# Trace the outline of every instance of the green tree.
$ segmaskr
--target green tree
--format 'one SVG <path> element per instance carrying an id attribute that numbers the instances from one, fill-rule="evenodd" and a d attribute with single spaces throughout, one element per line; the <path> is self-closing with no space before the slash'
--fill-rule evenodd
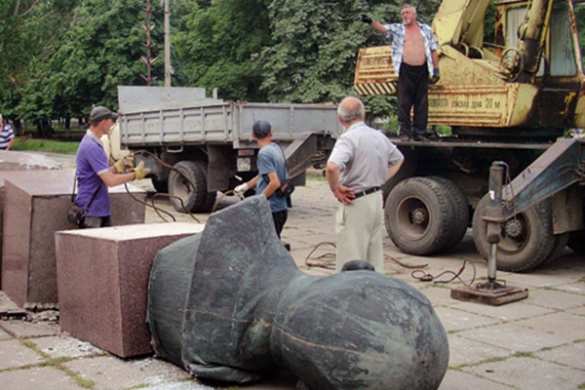
<path id="1" fill-rule="evenodd" d="M 47 63 L 34 66 L 35 75 L 25 90 L 23 101 L 19 108 L 25 118 L 52 117 L 66 114 L 79 117 L 86 115 L 92 104 L 101 104 L 113 107 L 117 107 L 117 85 L 140 85 L 144 83 L 141 76 L 146 70 L 140 58 L 144 53 L 144 31 L 142 26 L 144 18 L 144 2 L 140 0 L 114 0 L 106 2 L 102 0 L 84 0 L 74 9 L 72 22 L 60 45 Z M 156 42 L 160 41 L 160 28 L 154 30 Z M 160 78 L 161 68 L 160 63 L 153 69 Z"/>
<path id="2" fill-rule="evenodd" d="M 26 87 L 39 63 L 46 62 L 59 44 L 71 18 L 71 8 L 77 4 L 79 0 L 48 0 L 39 2 L 34 0 L 4 0 L 0 5 L 0 17 L 3 22 L 0 25 L 0 107 L 7 116 L 14 117 L 18 116 L 17 106 L 21 100 L 23 91 Z"/>
<path id="3" fill-rule="evenodd" d="M 212 2 L 192 1 L 190 10 L 183 20 L 179 20 L 174 40 L 176 77 L 181 84 L 196 85 L 209 88 L 218 88 L 222 97 L 231 99 L 250 100 L 261 100 L 265 97 L 260 93 L 259 88 L 263 78 L 259 52 L 269 43 L 270 35 L 266 1 L 258 0 L 225 0 Z"/>

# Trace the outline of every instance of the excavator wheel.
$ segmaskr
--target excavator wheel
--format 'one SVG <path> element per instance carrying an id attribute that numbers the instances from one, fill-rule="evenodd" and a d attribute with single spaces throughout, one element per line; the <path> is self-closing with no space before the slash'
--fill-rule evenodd
<path id="1" fill-rule="evenodd" d="M 502 227 L 501 241 L 498 245 L 497 258 L 497 268 L 502 271 L 517 272 L 523 272 L 531 270 L 539 266 L 550 257 L 558 244 L 557 239 L 552 232 L 552 214 L 550 201 L 545 201 L 508 220 Z M 476 208 L 473 218 L 473 238 L 478 251 L 484 258 L 488 258 L 490 246 L 486 238 L 487 225 L 483 218 L 489 201 L 488 194 L 481 199 Z"/>
<path id="2" fill-rule="evenodd" d="M 449 188 L 440 181 L 434 178 L 417 177 L 404 180 L 397 184 L 387 197 L 385 208 L 385 223 L 388 234 L 397 247 L 405 253 L 416 255 L 432 255 L 445 249 L 447 245 L 453 241 L 452 228 L 458 219 L 457 213 L 455 212 Z"/>
<path id="3" fill-rule="evenodd" d="M 447 190 L 454 212 L 454 216 L 453 223 L 450 227 L 450 238 L 446 243 L 444 248 L 441 249 L 442 252 L 450 251 L 459 244 L 465 235 L 470 221 L 470 211 L 467 199 L 461 189 L 452 181 L 448 179 L 440 177 L 431 177 L 431 179 L 435 180 Z"/>

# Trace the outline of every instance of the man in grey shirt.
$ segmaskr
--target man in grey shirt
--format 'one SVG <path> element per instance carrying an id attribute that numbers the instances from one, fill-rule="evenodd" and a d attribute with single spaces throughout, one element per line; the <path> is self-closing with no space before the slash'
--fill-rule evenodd
<path id="1" fill-rule="evenodd" d="M 384 273 L 383 238 L 383 201 L 381 187 L 386 181 L 398 172 L 404 159 L 403 155 L 393 143 L 380 131 L 370 128 L 364 123 L 365 111 L 363 103 L 355 97 L 347 97 L 338 105 L 338 120 L 345 131 L 337 141 L 327 163 L 326 175 L 331 190 L 340 204 L 336 217 L 337 248 L 336 253 L 336 268 L 339 272 L 347 261 L 364 260 L 372 264 L 377 272 Z"/>

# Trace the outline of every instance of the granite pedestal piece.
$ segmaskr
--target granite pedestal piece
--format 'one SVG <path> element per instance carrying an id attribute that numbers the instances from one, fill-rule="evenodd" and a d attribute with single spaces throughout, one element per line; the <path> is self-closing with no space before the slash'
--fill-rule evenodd
<path id="1" fill-rule="evenodd" d="M 149 287 L 148 322 L 157 356 L 179 365 L 198 378 L 240 383 L 252 382 L 280 368 L 288 370 L 311 390 L 437 389 L 448 368 L 449 352 L 447 335 L 429 300 L 416 289 L 399 280 L 390 278 L 369 270 L 355 270 L 326 277 L 309 276 L 300 271 L 275 234 L 269 204 L 264 197 L 252 197 L 210 216 L 202 234 L 181 240 L 160 251 L 152 268 Z"/>
<path id="2" fill-rule="evenodd" d="M 49 158 L 42 155 L 22 152 L 0 151 L 0 289 L 2 288 L 1 281 L 2 257 L 2 229 L 4 197 L 4 183 L 5 179 L 10 177 L 14 172 L 61 169 L 61 164 Z"/>
<path id="3" fill-rule="evenodd" d="M 122 358 L 134 357 L 151 353 L 150 338 L 146 324 L 146 308 L 148 279 L 152 263 L 158 251 L 176 240 L 202 231 L 203 225 L 184 223 L 170 223 L 166 224 L 137 225 L 108 228 L 65 231 L 56 233 L 57 267 L 61 329 L 81 340 L 87 341 Z"/>
<path id="4" fill-rule="evenodd" d="M 66 213 L 71 204 L 74 170 L 57 171 L 13 172 L 6 179 L 4 183 L 5 197 L 4 201 L 2 275 L 2 288 L 11 299 L 21 307 L 27 305 L 57 303 L 57 289 L 54 233 L 61 230 L 75 229 L 67 220 Z M 113 217 L 112 221 L 114 225 L 122 225 L 144 223 L 145 207 L 131 198 L 122 186 L 110 190 Z M 129 187 L 137 199 L 144 199 L 146 193 L 134 187 Z"/>

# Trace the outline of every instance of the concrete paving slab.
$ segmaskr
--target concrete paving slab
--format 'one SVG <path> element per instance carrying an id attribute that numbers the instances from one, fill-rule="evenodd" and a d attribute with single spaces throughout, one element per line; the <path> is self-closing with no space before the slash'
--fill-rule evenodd
<path id="1" fill-rule="evenodd" d="M 572 283 L 571 284 L 559 285 L 555 286 L 555 289 L 572 293 L 579 294 L 583 296 L 585 296 L 585 282 L 581 281 L 580 282 Z"/>
<path id="2" fill-rule="evenodd" d="M 583 307 L 576 308 L 569 310 L 566 311 L 569 312 L 569 313 L 581 316 L 585 316 L 585 306 L 581 306 Z"/>
<path id="3" fill-rule="evenodd" d="M 145 390 L 214 390 L 214 388 L 193 382 L 194 381 L 188 380 L 190 381 L 177 382 L 173 383 L 163 384 L 153 386 L 143 387 L 140 389 Z"/>
<path id="4" fill-rule="evenodd" d="M 557 347 L 565 344 L 571 341 L 570 338 L 555 334 L 550 334 L 544 331 L 529 328 L 512 323 L 464 331 L 457 335 L 468 339 L 482 342 L 499 347 L 509 349 L 515 352 L 535 352 L 547 348 Z"/>
<path id="5" fill-rule="evenodd" d="M 464 365 L 470 365 L 485 361 L 488 359 L 501 358 L 511 356 L 513 352 L 508 349 L 495 346 L 455 335 L 451 335 L 449 339 L 450 356 L 449 367 L 458 367 Z"/>
<path id="6" fill-rule="evenodd" d="M 582 317 L 567 313 L 555 313 L 544 316 L 516 322 L 515 325 L 533 329 L 550 335 L 556 335 L 563 338 L 569 342 L 580 340 L 585 340 L 585 322 Z"/>
<path id="7" fill-rule="evenodd" d="M 506 281 L 508 285 L 512 285 L 518 287 L 535 287 L 537 288 L 562 286 L 567 284 L 576 283 L 581 279 L 584 272 L 585 272 L 585 268 L 578 272 L 571 270 L 567 270 L 561 273 L 555 274 L 551 274 L 543 273 L 540 269 L 535 270 L 530 273 L 521 273 L 513 274 L 515 273 L 498 272 L 498 278 Z M 585 288 L 585 283 L 582 284 Z"/>
<path id="8" fill-rule="evenodd" d="M 189 379 L 190 377 L 186 372 L 172 365 L 162 361 L 150 358 L 146 359 L 130 361 L 125 361 L 112 356 L 74 360 L 65 364 L 68 368 L 81 375 L 83 378 L 91 380 L 96 383 L 95 390 L 116 390 L 141 386 L 153 386 L 176 382 Z"/>
<path id="9" fill-rule="evenodd" d="M 4 372 L 0 373 L 0 381 L 3 389 L 10 390 L 79 390 L 83 388 L 79 386 L 71 378 L 62 371 L 51 367 L 44 367 L 28 369 L 23 371 L 21 370 Z"/>
<path id="10" fill-rule="evenodd" d="M 470 313 L 472 313 L 493 318 L 503 322 L 545 315 L 546 314 L 553 313 L 555 310 L 524 303 L 523 301 L 517 302 L 511 304 L 499 306 L 482 305 L 477 303 L 456 301 L 456 303 L 449 307 Z"/>
<path id="11" fill-rule="evenodd" d="M 441 321 L 447 332 L 458 331 L 497 324 L 499 320 L 466 312 L 448 307 L 437 307 L 436 311 Z"/>
<path id="12" fill-rule="evenodd" d="M 0 370 L 41 363 L 43 359 L 40 355 L 31 349 L 25 346 L 19 340 L 10 340 L 6 341 L 0 342 Z M 0 383 L 2 383 L 1 379 Z"/>
<path id="13" fill-rule="evenodd" d="M 486 379 L 480 378 L 472 374 L 454 370 L 448 370 L 446 375 L 438 390 L 467 390 L 471 389 L 476 390 L 507 390 L 512 389 L 512 387 L 504 384 L 499 383 Z"/>
<path id="14" fill-rule="evenodd" d="M 541 359 L 565 365 L 567 366 L 585 371 L 585 342 L 579 342 L 564 346 L 541 352 L 539 352 L 535 355 Z"/>
<path id="15" fill-rule="evenodd" d="M 14 310 L 18 309 L 18 306 L 7 296 L 5 292 L 1 291 L 0 292 L 0 312 Z"/>
<path id="16" fill-rule="evenodd" d="M 59 335 L 60 329 L 57 324 L 49 323 L 34 323 L 18 320 L 9 321 L 0 321 L 0 327 L 10 334 L 11 334 L 19 338 L 27 338 Z"/>
<path id="17" fill-rule="evenodd" d="M 513 358 L 503 361 L 484 364 L 474 367 L 464 368 L 464 371 L 478 375 L 484 378 L 500 381 L 510 385 L 515 386 L 520 389 L 543 390 L 551 390 L 576 389 L 581 385 L 585 383 L 585 372 L 565 367 L 552 363 L 532 358 Z"/>
<path id="18" fill-rule="evenodd" d="M 563 310 L 578 307 L 585 305 L 585 296 L 548 289 L 531 289 L 529 292 L 529 297 L 523 302 L 530 304 L 554 309 Z"/>
<path id="19" fill-rule="evenodd" d="M 458 302 L 454 300 L 450 297 L 451 291 L 450 289 L 446 288 L 432 287 L 427 288 L 421 288 L 420 291 L 422 293 L 431 301 L 432 305 L 436 308 L 442 306 L 447 306 L 452 305 Z"/>
<path id="20" fill-rule="evenodd" d="M 46 354 L 52 358 L 75 358 L 84 357 L 102 354 L 105 354 L 105 352 L 89 343 L 78 340 L 72 337 L 60 336 L 56 336 L 54 337 L 46 337 L 34 339 L 34 343 L 36 344 L 40 351 Z"/>
<path id="21" fill-rule="evenodd" d="M 12 336 L 11 336 L 7 333 L 1 329 L 0 330 L 0 341 L 7 340 L 13 339 L 12 338 Z"/>

